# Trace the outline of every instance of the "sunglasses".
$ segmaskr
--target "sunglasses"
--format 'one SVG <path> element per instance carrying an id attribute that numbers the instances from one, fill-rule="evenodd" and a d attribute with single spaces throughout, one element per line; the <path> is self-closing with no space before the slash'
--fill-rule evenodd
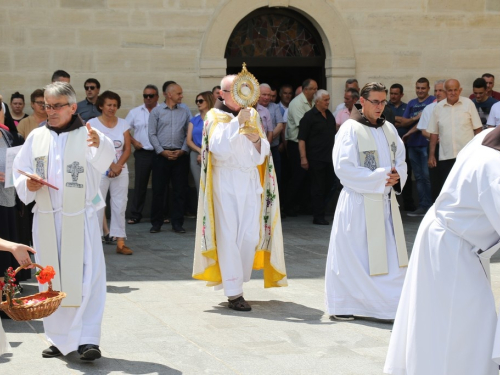
<path id="1" fill-rule="evenodd" d="M 96 88 L 96 86 L 85 86 L 85 91 L 91 90 L 95 90 Z"/>
<path id="2" fill-rule="evenodd" d="M 198 99 L 194 101 L 196 102 L 195 103 L 197 104 L 201 104 L 206 101 L 203 99 Z"/>
<path id="3" fill-rule="evenodd" d="M 155 97 L 157 95 L 155 94 L 143 94 L 143 98 L 145 99 L 149 99 L 147 98 L 151 99 Z"/>

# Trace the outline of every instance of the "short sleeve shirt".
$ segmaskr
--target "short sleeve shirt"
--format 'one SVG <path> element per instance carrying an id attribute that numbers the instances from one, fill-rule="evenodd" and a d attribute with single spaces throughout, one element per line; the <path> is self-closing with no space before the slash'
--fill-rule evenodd
<path id="1" fill-rule="evenodd" d="M 459 97 L 459 99 L 453 106 L 445 100 L 438 103 L 432 113 L 431 119 L 427 128 L 427 131 L 432 134 L 439 134 L 439 160 L 445 160 L 454 159 L 463 148 L 474 136 L 474 130 L 482 128 L 482 124 L 474 104 L 471 100 L 465 97 Z"/>
<path id="2" fill-rule="evenodd" d="M 500 101 L 492 106 L 487 120 L 487 125 L 490 126 L 496 126 L 500 125 Z"/>
<path id="3" fill-rule="evenodd" d="M 427 105 L 431 104 L 435 100 L 435 96 L 430 96 L 421 102 L 418 99 L 418 98 L 410 100 L 408 103 L 403 117 L 408 119 L 416 116 L 422 112 Z M 420 131 L 413 134 L 409 137 L 407 144 L 408 147 L 423 147 L 428 145 L 428 140 L 422 135 Z"/>
<path id="4" fill-rule="evenodd" d="M 115 156 L 114 163 L 118 162 L 123 153 L 124 139 L 125 138 L 124 133 L 130 130 L 130 126 L 124 119 L 118 118 L 118 122 L 115 127 L 109 128 L 102 124 L 97 117 L 89 120 L 91 127 L 95 128 L 101 132 L 111 140 L 115 148 Z M 128 173 L 128 168 L 125 162 L 122 173 Z"/>
<path id="5" fill-rule="evenodd" d="M 489 98 L 485 101 L 480 103 L 479 104 L 475 98 L 472 100 L 475 105 L 484 128 L 487 128 L 487 121 L 493 105 L 499 101 L 497 100 L 492 97 L 487 97 Z"/>

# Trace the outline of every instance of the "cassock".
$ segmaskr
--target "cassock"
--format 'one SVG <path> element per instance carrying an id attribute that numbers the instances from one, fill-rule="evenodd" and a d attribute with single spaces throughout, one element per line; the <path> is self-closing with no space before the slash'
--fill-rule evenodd
<path id="1" fill-rule="evenodd" d="M 265 287 L 287 286 L 283 248 L 278 189 L 269 144 L 262 131 L 257 111 L 253 110 L 251 120 L 259 130 L 261 137 L 261 149 L 259 153 L 249 139 L 238 131 L 240 126 L 236 114 L 218 100 L 216 106 L 207 114 L 202 141 L 202 160 L 193 277 L 207 282 L 218 289 L 223 287 L 225 295 L 229 297 L 243 294 L 243 283 L 250 280 L 252 269 L 264 269 L 264 281 Z"/>
<path id="2" fill-rule="evenodd" d="M 498 326 L 493 293 L 485 271 L 489 269 L 489 264 L 482 265 L 477 254 L 495 245 L 500 239 L 500 128 L 480 132 L 458 155 L 456 162 L 447 179 L 439 196 L 424 218 L 418 230 L 394 325 L 384 370 L 385 373 L 399 375 L 442 374 L 465 375 L 498 375 L 498 365 L 492 359 L 500 360 L 499 333 L 495 334 L 495 330 Z"/>
<path id="3" fill-rule="evenodd" d="M 326 298 L 326 310 L 329 315 L 351 315 L 372 317 L 382 319 L 394 319 L 406 271 L 406 267 L 400 267 L 397 250 L 391 210 L 390 195 L 401 189 L 406 182 L 407 168 L 405 161 L 405 148 L 399 137 L 394 137 L 397 148 L 395 152 L 390 150 L 383 126 L 391 127 L 385 131 L 395 132 L 394 126 L 382 118 L 378 127 L 370 126 L 368 122 L 357 109 L 353 108 L 351 118 L 342 124 L 336 136 L 333 152 L 333 163 L 335 172 L 343 187 L 336 207 L 328 252 L 325 276 Z M 380 211 L 380 221 L 384 220 L 385 226 L 386 255 L 387 274 L 370 275 L 370 265 L 368 249 L 370 239 L 367 235 L 367 220 L 379 220 L 374 217 L 366 217 L 364 199 L 364 194 L 380 194 L 379 199 L 383 200 L 383 216 Z M 360 162 L 360 155 L 356 130 L 357 123 L 366 126 L 375 140 L 378 152 L 378 165 L 367 167 Z M 401 181 L 393 188 L 385 186 L 393 163 Z"/>
<path id="4" fill-rule="evenodd" d="M 97 210 L 104 206 L 104 201 L 100 195 L 99 187 L 102 173 L 106 171 L 114 157 L 114 147 L 111 141 L 101 133 L 97 131 L 100 138 L 99 148 L 84 146 L 86 163 L 86 179 L 84 227 L 82 300 L 79 307 L 61 307 L 48 317 L 43 319 L 45 333 L 49 342 L 56 347 L 65 355 L 78 349 L 78 345 L 89 344 L 99 345 L 106 293 L 106 271 L 98 219 L 96 214 Z M 64 176 L 68 170 L 64 160 L 66 142 L 70 133 L 85 125 L 78 116 L 73 116 L 72 122 L 66 130 L 59 134 L 50 129 L 50 141 L 47 170 L 47 181 L 60 189 L 49 189 L 56 232 L 59 261 L 61 261 L 61 244 L 63 213 Z M 30 173 L 37 173 L 33 166 L 33 142 L 38 131 L 43 129 L 38 129 L 30 134 L 14 162 L 14 171 L 20 170 Z M 38 229 L 40 224 L 39 219 L 40 214 L 37 203 L 34 208 L 33 235 L 36 262 L 44 266 L 51 265 L 40 263 L 40 257 L 44 252 L 49 251 L 40 245 L 42 233 Z M 30 192 L 26 186 L 26 177 L 15 172 L 15 184 L 19 197 L 26 205 L 37 199 L 37 192 Z M 45 185 L 42 189 L 48 189 Z"/>

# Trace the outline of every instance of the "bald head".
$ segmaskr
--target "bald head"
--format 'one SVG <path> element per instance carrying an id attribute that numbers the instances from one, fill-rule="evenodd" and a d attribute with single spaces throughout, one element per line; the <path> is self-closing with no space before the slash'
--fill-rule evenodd
<path id="1" fill-rule="evenodd" d="M 166 99 L 166 103 L 169 107 L 173 107 L 174 106 L 182 103 L 183 95 L 182 87 L 180 85 L 176 84 L 171 84 L 167 87 L 165 95 Z"/>
<path id="2" fill-rule="evenodd" d="M 447 80 L 446 80 L 444 85 L 447 95 L 447 102 L 452 105 L 453 105 L 458 102 L 459 98 L 460 100 L 460 95 L 462 91 L 462 89 L 458 80 L 454 79 L 449 79 Z"/>

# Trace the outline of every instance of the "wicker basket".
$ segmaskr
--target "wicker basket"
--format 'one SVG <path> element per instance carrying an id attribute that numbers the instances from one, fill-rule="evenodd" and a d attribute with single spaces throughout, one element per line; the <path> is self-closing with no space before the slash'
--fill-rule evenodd
<path id="1" fill-rule="evenodd" d="M 48 285 L 48 289 L 49 290 L 32 295 L 14 299 L 19 300 L 29 300 L 42 297 L 46 299 L 37 303 L 29 305 L 13 305 L 11 298 L 7 297 L 7 301 L 0 303 L 0 310 L 4 311 L 10 318 L 16 321 L 26 321 L 43 318 L 49 316 L 58 308 L 61 303 L 62 299 L 66 297 L 66 293 L 52 290 L 52 284 L 49 280 Z M 16 274 L 25 267 L 21 266 L 14 270 Z M 43 270 L 43 267 L 37 264 L 33 263 L 33 265 Z"/>

